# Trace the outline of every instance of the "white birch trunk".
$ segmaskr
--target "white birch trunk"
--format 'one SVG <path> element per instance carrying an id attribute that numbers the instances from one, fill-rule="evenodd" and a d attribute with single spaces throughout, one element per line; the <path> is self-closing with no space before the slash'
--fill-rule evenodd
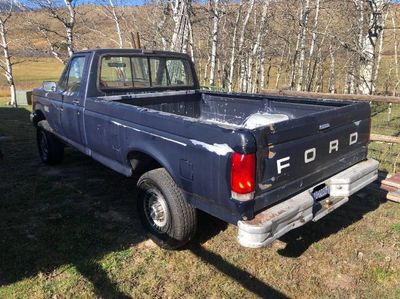
<path id="1" fill-rule="evenodd" d="M 193 30 L 191 22 L 191 20 L 189 17 L 188 21 L 188 25 L 189 43 L 190 53 L 192 61 L 195 62 L 194 51 L 194 45 Z"/>
<path id="2" fill-rule="evenodd" d="M 247 60 L 246 57 L 243 57 L 243 51 L 242 53 L 244 43 L 245 35 L 245 34 L 250 17 L 253 11 L 255 0 L 250 0 L 249 6 L 247 12 L 243 21 L 242 29 L 240 34 L 238 47 L 239 53 L 240 64 L 239 67 L 240 72 L 239 79 L 239 85 L 241 90 L 243 91 L 244 87 L 243 83 L 244 83 L 245 79 L 247 66 L 246 64 Z"/>
<path id="3" fill-rule="evenodd" d="M 332 46 L 331 45 L 329 49 L 330 55 L 330 61 L 331 59 L 330 68 L 330 73 L 328 87 L 328 92 L 334 94 L 336 91 L 336 73 L 335 69 L 336 65 L 335 51 L 334 51 Z"/>
<path id="4" fill-rule="evenodd" d="M 252 48 L 252 55 L 249 56 L 248 70 L 247 74 L 245 78 L 246 82 L 246 91 L 248 87 L 248 89 L 254 91 L 253 84 L 252 79 L 253 81 L 253 58 L 258 56 L 259 60 L 262 60 L 262 51 L 260 51 L 260 46 L 262 42 L 263 38 L 266 34 L 265 29 L 267 14 L 269 10 L 270 0 L 263 0 L 263 5 L 260 23 L 257 27 L 258 31 L 255 42 Z M 259 68 L 255 67 L 255 72 L 258 77 L 260 71 L 259 67 L 261 67 L 262 62 L 258 64 Z"/>
<path id="5" fill-rule="evenodd" d="M 73 55 L 74 51 L 74 30 L 76 18 L 76 14 L 75 9 L 72 4 L 73 0 L 64 0 L 66 6 L 69 14 L 69 21 L 65 23 L 64 24 L 66 31 L 66 39 L 68 55 L 70 57 Z"/>
<path id="6" fill-rule="evenodd" d="M 296 90 L 300 92 L 303 88 L 304 84 L 304 73 L 305 51 L 305 43 L 307 30 L 309 11 L 309 6 L 310 0 L 306 0 L 302 3 L 301 16 L 301 29 L 299 33 L 300 34 L 299 41 L 299 58 L 296 70 Z"/>
<path id="7" fill-rule="evenodd" d="M 215 84 L 215 69 L 217 54 L 218 38 L 219 18 L 220 20 L 219 11 L 219 0 L 212 0 L 213 2 L 212 13 L 213 11 L 213 20 L 212 35 L 212 39 L 211 44 L 212 42 L 211 51 L 210 72 L 209 82 L 210 86 L 214 86 Z"/>
<path id="8" fill-rule="evenodd" d="M 109 3 L 111 8 L 112 18 L 114 22 L 119 44 L 119 48 L 123 48 L 123 35 L 121 30 L 120 19 L 116 11 L 115 5 L 113 1 L 114 0 L 109 0 Z"/>
<path id="9" fill-rule="evenodd" d="M 360 94 L 372 94 L 374 90 L 373 83 L 374 75 L 374 71 L 376 60 L 376 44 L 379 37 L 381 33 L 383 26 L 383 19 L 382 15 L 384 11 L 385 5 L 385 0 L 369 0 L 370 9 L 369 24 L 369 29 L 363 41 L 362 56 L 362 61 L 360 69 L 360 74 L 361 82 L 359 88 Z"/>
<path id="10" fill-rule="evenodd" d="M 10 101 L 10 105 L 14 107 L 17 107 L 16 95 L 16 88 L 13 73 L 13 66 L 9 52 L 8 42 L 7 35 L 7 31 L 5 25 L 5 21 L 2 19 L 0 19 L 0 30 L 1 42 L 1 46 L 3 50 L 4 64 L 2 67 L 4 71 L 4 74 L 7 80 L 8 86 L 9 84 L 11 98 Z"/>
<path id="11" fill-rule="evenodd" d="M 306 86 L 307 86 L 309 90 L 311 85 L 310 71 L 312 62 L 313 55 L 315 50 L 317 37 L 317 33 L 316 32 L 318 28 L 319 17 L 320 11 L 320 0 L 316 0 L 315 7 L 315 14 L 314 18 L 313 31 L 311 41 L 308 63 L 305 81 Z"/>
<path id="12" fill-rule="evenodd" d="M 1 68 L 3 69 L 8 84 L 10 89 L 10 105 L 17 108 L 18 104 L 16 98 L 16 89 L 13 72 L 13 65 L 9 51 L 8 31 L 6 27 L 6 24 L 12 14 L 12 4 L 10 9 L 3 18 L 0 18 L 0 29 L 1 45 L 0 45 L 3 50 L 3 55 L 4 59 L 2 62 Z"/>
<path id="13" fill-rule="evenodd" d="M 184 26 L 186 19 L 185 21 L 186 0 L 173 0 L 172 9 L 172 18 L 174 22 L 174 28 L 170 46 L 170 50 L 175 51 L 176 51 L 180 50 L 182 46 L 180 42 L 183 38 L 183 34 L 184 34 L 182 29 Z"/>
<path id="14" fill-rule="evenodd" d="M 394 52 L 394 63 L 396 82 L 393 89 L 393 96 L 396 96 L 397 94 L 397 89 L 400 83 L 399 72 L 398 53 L 398 41 L 397 37 L 396 18 L 395 20 L 396 15 L 393 11 L 392 13 L 393 13 L 391 20 L 392 20 L 393 32 Z"/>
<path id="15" fill-rule="evenodd" d="M 372 89 L 372 93 L 374 93 L 376 89 L 376 84 L 378 77 L 380 69 L 382 57 L 382 54 L 384 46 L 385 32 L 384 28 L 388 14 L 389 13 L 386 13 L 383 19 L 382 24 L 382 30 L 379 38 L 379 42 L 377 54 L 375 70 L 374 71 Z"/>
<path id="16" fill-rule="evenodd" d="M 277 72 L 275 85 L 275 89 L 278 89 L 279 87 L 280 80 L 282 69 L 284 59 L 286 48 L 284 48 L 282 52 L 282 54 L 280 58 L 279 63 L 277 67 Z"/>
<path id="17" fill-rule="evenodd" d="M 233 87 L 234 64 L 236 57 L 235 58 L 236 50 L 236 44 L 237 32 L 243 4 L 241 0 L 239 7 L 236 17 L 233 33 L 232 38 L 231 51 L 229 68 L 228 87 L 228 91 L 232 93 Z"/>

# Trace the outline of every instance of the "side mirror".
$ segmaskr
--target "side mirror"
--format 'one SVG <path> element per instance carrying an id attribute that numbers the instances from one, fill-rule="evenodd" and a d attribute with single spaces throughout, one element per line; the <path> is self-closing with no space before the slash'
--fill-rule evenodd
<path id="1" fill-rule="evenodd" d="M 55 92 L 57 88 L 57 83 L 52 81 L 44 81 L 42 86 L 43 90 L 47 91 L 48 92 Z"/>

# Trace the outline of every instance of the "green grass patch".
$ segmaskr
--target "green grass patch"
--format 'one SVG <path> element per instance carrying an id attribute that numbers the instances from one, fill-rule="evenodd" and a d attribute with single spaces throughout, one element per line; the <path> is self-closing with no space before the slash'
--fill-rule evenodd
<path id="1" fill-rule="evenodd" d="M 391 228 L 392 228 L 392 230 L 398 234 L 400 234 L 400 223 L 395 223 L 397 224 L 393 224 Z"/>

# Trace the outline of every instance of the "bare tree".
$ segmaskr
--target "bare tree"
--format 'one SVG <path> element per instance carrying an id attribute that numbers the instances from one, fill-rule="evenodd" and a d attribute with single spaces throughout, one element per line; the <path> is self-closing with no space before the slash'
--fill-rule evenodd
<path id="1" fill-rule="evenodd" d="M 68 59 L 74 54 L 74 31 L 76 24 L 76 6 L 77 0 L 65 0 L 61 1 L 53 0 L 30 0 L 29 2 L 35 7 L 39 7 L 41 11 L 45 12 L 49 18 L 57 23 L 62 25 L 64 32 L 59 32 L 51 22 L 45 23 L 36 21 L 33 17 L 29 18 L 29 22 L 34 25 L 46 41 L 53 56 L 61 62 L 65 64 Z"/>
<path id="2" fill-rule="evenodd" d="M 333 45 L 330 45 L 329 49 L 330 63 L 330 68 L 328 86 L 328 92 L 334 94 L 336 91 L 336 54 Z"/>
<path id="3" fill-rule="evenodd" d="M 239 67 L 239 84 L 240 90 L 244 90 L 244 86 L 243 83 L 245 82 L 246 70 L 247 66 L 246 63 L 246 59 L 248 56 L 243 50 L 245 39 L 245 35 L 251 14 L 253 13 L 254 8 L 255 0 L 249 0 L 247 11 L 244 17 L 242 26 L 239 38 L 238 48 L 239 62 L 240 60 Z"/>
<path id="4" fill-rule="evenodd" d="M 121 28 L 120 20 L 122 17 L 116 9 L 115 4 L 114 5 L 115 0 L 109 0 L 109 6 L 104 6 L 104 9 L 110 14 L 115 25 L 115 27 L 119 43 L 119 47 L 122 48 L 124 44 L 122 31 Z"/>
<path id="5" fill-rule="evenodd" d="M 100 0 L 98 3 L 100 8 L 96 10 L 97 13 L 95 18 L 92 16 L 85 18 L 82 23 L 85 28 L 97 35 L 104 37 L 108 39 L 119 48 L 123 48 L 126 43 L 133 47 L 136 46 L 136 37 L 132 37 L 133 33 L 132 29 L 134 22 L 134 15 L 129 13 L 126 8 L 128 8 L 131 2 L 127 0 Z M 104 17 L 112 23 L 114 30 L 106 31 L 98 24 L 100 19 L 104 25 Z"/>
<path id="6" fill-rule="evenodd" d="M 267 33 L 266 23 L 267 19 L 267 14 L 269 10 L 270 4 L 270 0 L 262 0 L 262 8 L 261 19 L 258 26 L 254 29 L 257 32 L 255 40 L 253 42 L 251 49 L 251 54 L 248 60 L 248 71 L 245 77 L 244 91 L 250 91 L 255 92 L 259 88 L 259 84 L 260 80 L 264 81 L 263 84 L 265 83 L 265 79 L 261 79 L 264 75 L 265 53 L 265 49 L 263 49 L 262 45 L 264 38 Z M 255 74 L 256 80 L 256 84 L 254 84 L 253 79 L 253 73 Z M 253 62 L 254 58 L 256 61 L 255 65 Z"/>
<path id="7" fill-rule="evenodd" d="M 398 54 L 398 44 L 397 27 L 396 19 L 397 15 L 395 11 L 393 9 L 391 18 L 393 29 L 393 40 L 394 46 L 393 44 L 394 50 L 394 61 L 395 77 L 396 81 L 393 88 L 393 96 L 396 96 L 397 94 L 397 89 L 400 83 L 399 71 Z"/>
<path id="8" fill-rule="evenodd" d="M 181 52 L 186 52 L 187 48 L 187 44 L 189 40 L 190 26 L 191 0 L 169 0 L 169 9 L 173 20 L 174 26 L 172 37 L 170 45 L 170 50 Z"/>
<path id="9" fill-rule="evenodd" d="M 368 0 L 369 10 L 369 20 L 368 31 L 366 35 L 363 39 L 362 46 L 362 61 L 360 70 L 360 74 L 361 82 L 359 88 L 360 94 L 372 94 L 374 91 L 374 73 L 376 69 L 376 52 L 377 42 L 382 32 L 383 27 L 384 23 L 384 12 L 387 5 L 387 1 L 383 0 Z"/>
<path id="10" fill-rule="evenodd" d="M 209 83 L 211 86 L 215 85 L 215 67 L 217 54 L 218 38 L 218 32 L 220 19 L 221 15 L 220 8 L 220 1 L 218 0 L 211 0 L 211 11 L 213 16 L 213 20 L 212 22 L 213 24 L 211 34 L 211 50 L 210 71 Z"/>
<path id="11" fill-rule="evenodd" d="M 232 37 L 231 51 L 229 69 L 228 86 L 228 90 L 230 93 L 233 89 L 233 87 L 234 65 L 236 57 L 236 46 L 237 32 L 242 10 L 243 4 L 242 0 L 241 0 L 238 9 L 236 16 L 236 20 L 235 20 L 233 32 Z"/>
<path id="12" fill-rule="evenodd" d="M 10 89 L 11 100 L 10 101 L 10 105 L 14 107 L 18 106 L 16 98 L 16 88 L 14 76 L 13 71 L 13 66 L 18 62 L 12 61 L 12 57 L 10 53 L 9 47 L 10 43 L 9 36 L 9 23 L 10 19 L 13 15 L 16 9 L 19 9 L 19 5 L 16 1 L 10 0 L 0 6 L 0 38 L 1 36 L 0 46 L 3 51 L 3 58 L 0 62 L 0 67 L 3 71 L 4 76 L 5 76 Z"/>
<path id="13" fill-rule="evenodd" d="M 310 47 L 309 52 L 309 56 L 307 68 L 306 77 L 304 80 L 307 87 L 308 92 L 309 91 L 311 90 L 312 76 L 311 71 L 312 65 L 312 61 L 316 46 L 317 38 L 317 31 L 319 22 L 320 12 L 320 0 L 316 0 L 315 3 L 315 13 L 314 20 L 313 29 Z"/>
<path id="14" fill-rule="evenodd" d="M 299 15 L 300 21 L 300 26 L 297 41 L 294 63 L 294 79 L 292 85 L 297 91 L 302 91 L 304 84 L 304 72 L 305 54 L 306 50 L 305 45 L 307 30 L 309 16 L 310 10 L 310 0 L 301 0 L 301 6 Z"/>

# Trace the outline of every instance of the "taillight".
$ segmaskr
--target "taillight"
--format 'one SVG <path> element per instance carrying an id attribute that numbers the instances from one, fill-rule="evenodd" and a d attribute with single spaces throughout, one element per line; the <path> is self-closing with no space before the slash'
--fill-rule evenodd
<path id="1" fill-rule="evenodd" d="M 255 187 L 256 165 L 256 161 L 255 154 L 247 154 L 233 153 L 231 157 L 231 185 L 232 197 L 235 199 L 244 201 L 253 199 Z"/>

